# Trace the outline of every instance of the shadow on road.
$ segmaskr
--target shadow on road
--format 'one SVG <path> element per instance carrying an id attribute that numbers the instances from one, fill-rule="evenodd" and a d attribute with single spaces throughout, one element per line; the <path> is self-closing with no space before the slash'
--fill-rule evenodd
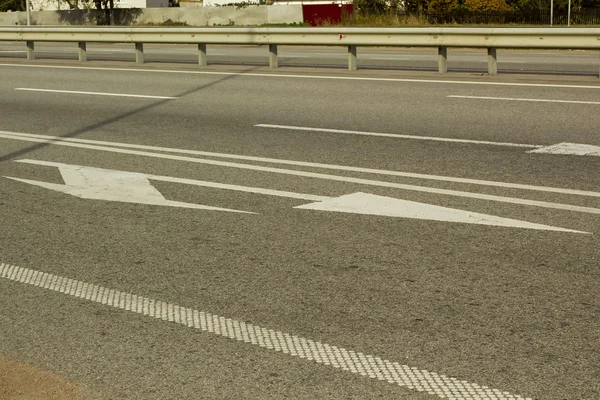
<path id="1" fill-rule="evenodd" d="M 59 137 L 64 138 L 74 138 L 82 134 L 111 124 L 118 121 L 134 116 L 139 113 L 146 111 L 172 101 L 168 99 L 163 99 L 155 102 L 121 114 L 113 117 L 73 131 Z M 39 143 L 2 156 L 0 156 L 0 162 L 5 162 L 51 145 L 53 143 Z M 237 77 L 239 75 L 227 75 L 215 81 L 181 93 L 172 97 L 183 97 L 214 86 Z M 240 73 L 248 73 L 258 68 L 254 67 L 243 71 Z"/>

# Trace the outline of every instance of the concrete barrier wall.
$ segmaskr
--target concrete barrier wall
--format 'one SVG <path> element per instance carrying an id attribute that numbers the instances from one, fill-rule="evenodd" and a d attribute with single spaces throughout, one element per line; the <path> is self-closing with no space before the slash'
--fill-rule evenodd
<path id="1" fill-rule="evenodd" d="M 0 12 L 0 26 L 5 25 L 16 25 L 19 20 L 19 12 Z M 26 16 L 25 18 L 25 23 L 26 21 Z M 23 15 L 25 16 L 24 12 Z"/>
<path id="2" fill-rule="evenodd" d="M 303 23 L 302 5 L 276 5 L 274 6 L 250 6 L 245 8 L 227 7 L 196 7 L 186 8 L 182 7 L 168 8 L 122 9 L 115 9 L 115 24 L 120 25 L 157 24 L 173 22 L 185 23 L 191 26 L 216 26 L 231 25 L 235 26 L 294 23 Z M 61 10 L 57 11 L 36 11 L 31 13 L 32 25 L 94 25 L 101 14 L 96 10 Z M 0 13 L 0 25 L 26 25 L 26 14 L 22 12 L 13 12 L 9 13 Z"/>

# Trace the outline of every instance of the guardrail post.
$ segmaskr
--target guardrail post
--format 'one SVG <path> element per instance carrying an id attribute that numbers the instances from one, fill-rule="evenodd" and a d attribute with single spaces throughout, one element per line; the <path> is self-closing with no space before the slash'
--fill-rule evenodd
<path id="1" fill-rule="evenodd" d="M 278 66 L 278 52 L 277 45 L 275 44 L 269 44 L 269 59 L 270 67 L 273 68 L 277 68 Z"/>
<path id="2" fill-rule="evenodd" d="M 447 47 L 440 46 L 439 48 L 438 46 L 438 70 L 440 74 L 448 73 L 447 72 Z"/>
<path id="3" fill-rule="evenodd" d="M 198 58 L 199 66 L 206 66 L 207 64 L 207 48 L 206 44 L 198 44 Z"/>
<path id="4" fill-rule="evenodd" d="M 27 59 L 29 60 L 33 60 L 35 59 L 34 46 L 34 42 L 32 41 L 26 41 L 27 51 Z"/>
<path id="5" fill-rule="evenodd" d="M 348 46 L 348 69 L 351 71 L 356 71 L 357 69 L 357 46 L 353 45 L 349 45 L 351 46 Z"/>
<path id="6" fill-rule="evenodd" d="M 135 47 L 136 63 L 139 64 L 143 64 L 144 62 L 144 56 L 143 47 L 143 43 L 135 43 Z"/>
<path id="7" fill-rule="evenodd" d="M 78 49 L 79 61 L 83 62 L 87 61 L 87 51 L 86 42 L 78 42 Z"/>
<path id="8" fill-rule="evenodd" d="M 488 59 L 488 74 L 491 75 L 497 75 L 497 52 L 496 48 L 489 48 L 487 49 Z"/>

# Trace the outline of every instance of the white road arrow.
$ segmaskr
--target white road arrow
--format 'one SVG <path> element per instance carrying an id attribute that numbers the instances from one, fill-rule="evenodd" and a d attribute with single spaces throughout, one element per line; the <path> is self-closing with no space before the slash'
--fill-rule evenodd
<path id="1" fill-rule="evenodd" d="M 82 198 L 169 206 L 246 213 L 248 212 L 166 200 L 151 184 L 150 180 L 160 181 L 275 196 L 312 201 L 312 203 L 294 207 L 300 209 L 418 219 L 495 226 L 576 233 L 590 233 L 473 212 L 359 192 L 335 197 L 307 194 L 189 179 L 119 171 L 34 160 L 20 160 L 17 162 L 39 165 L 58 167 L 66 185 L 8 177 L 7 178 L 62 192 Z"/>
<path id="2" fill-rule="evenodd" d="M 75 166 L 66 164 L 57 164 L 65 184 L 58 184 L 11 177 L 6 178 L 61 192 L 85 199 L 90 199 L 164 206 L 232 212 L 255 214 L 250 212 L 229 209 L 167 200 L 158 190 L 153 187 L 145 174 L 110 170 L 88 167 Z"/>
<path id="3" fill-rule="evenodd" d="M 540 153 L 547 154 L 568 155 L 591 156 L 596 156 L 600 157 L 600 146 L 590 145 L 586 144 L 568 143 L 559 143 L 559 144 L 543 147 L 532 151 L 528 151 L 528 153 Z"/>
<path id="4" fill-rule="evenodd" d="M 430 220 L 435 221 L 454 222 L 472 224 L 497 226 L 578 233 L 588 233 L 579 231 L 539 224 L 513 219 L 505 218 L 444 207 L 417 202 L 398 199 L 365 193 L 355 193 L 295 207 L 299 209 L 304 209 L 361 214 Z"/>

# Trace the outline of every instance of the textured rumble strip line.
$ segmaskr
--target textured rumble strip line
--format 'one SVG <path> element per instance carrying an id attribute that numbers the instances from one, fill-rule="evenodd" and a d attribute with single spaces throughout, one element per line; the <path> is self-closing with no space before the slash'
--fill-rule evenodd
<path id="1" fill-rule="evenodd" d="M 445 399 L 484 400 L 531 400 L 520 396 L 428 371 L 386 360 L 379 357 L 358 352 L 232 319 L 154 299 L 120 291 L 72 279 L 3 263 L 0 266 L 0 278 L 35 286 L 97 303 L 198 329 L 231 339 L 255 345 L 271 350 L 312 361 L 346 371 L 425 393 Z"/>

